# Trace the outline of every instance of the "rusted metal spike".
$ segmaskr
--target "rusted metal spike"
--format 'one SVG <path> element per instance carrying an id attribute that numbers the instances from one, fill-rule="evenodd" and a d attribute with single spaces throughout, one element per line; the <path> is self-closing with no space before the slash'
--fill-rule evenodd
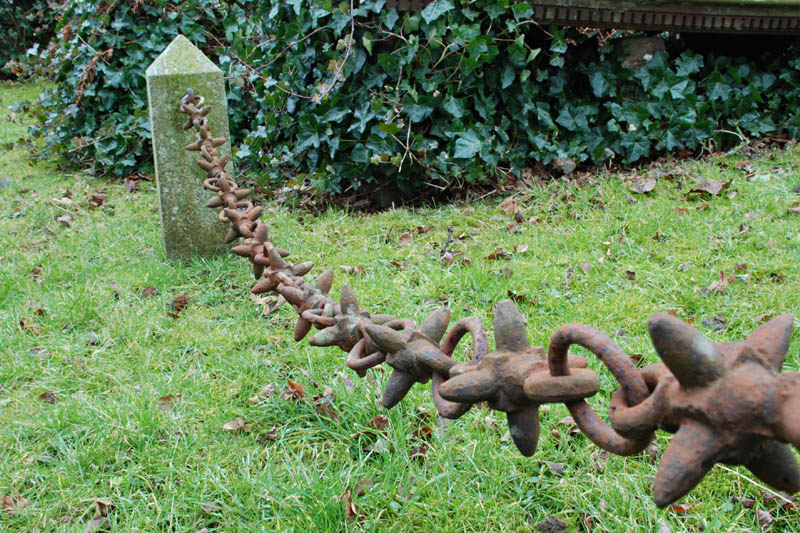
<path id="1" fill-rule="evenodd" d="M 432 341 L 438 344 L 446 331 L 450 317 L 450 310 L 445 307 L 440 307 L 434 311 L 424 320 L 420 326 L 420 331 Z"/>
<path id="2" fill-rule="evenodd" d="M 395 369 L 392 372 L 385 388 L 382 400 L 382 404 L 385 408 L 390 409 L 396 405 L 401 400 L 405 397 L 411 388 L 416 382 L 413 376 Z"/>
<path id="3" fill-rule="evenodd" d="M 667 313 L 656 313 L 649 321 L 648 328 L 654 347 L 660 357 L 682 385 L 688 387 L 705 385 L 719 378 L 722 374 L 726 366 L 724 359 L 715 345 L 689 325 Z"/>
<path id="4" fill-rule="evenodd" d="M 783 314 L 762 325 L 753 331 L 747 339 L 745 343 L 753 348 L 769 369 L 779 372 L 786 357 L 793 329 L 794 317 L 789 314 Z"/>
<path id="5" fill-rule="evenodd" d="M 790 446 L 786 444 L 773 441 L 765 441 L 756 455 L 744 464 L 755 476 L 769 485 L 779 490 L 791 493 L 800 491 L 800 470 Z"/>
<path id="6" fill-rule="evenodd" d="M 657 474 L 653 485 L 654 495 L 654 500 L 657 506 L 664 507 L 682 497 L 698 484 L 718 459 L 723 449 L 723 444 L 715 434 L 707 427 L 693 421 L 689 421 L 681 425 L 680 429 L 668 446 L 660 462 Z"/>
<path id="7" fill-rule="evenodd" d="M 539 421 L 538 406 L 530 406 L 518 410 L 507 413 L 507 420 L 511 437 L 517 448 L 523 456 L 528 457 L 532 456 L 535 452 L 537 448 L 539 435 Z"/>

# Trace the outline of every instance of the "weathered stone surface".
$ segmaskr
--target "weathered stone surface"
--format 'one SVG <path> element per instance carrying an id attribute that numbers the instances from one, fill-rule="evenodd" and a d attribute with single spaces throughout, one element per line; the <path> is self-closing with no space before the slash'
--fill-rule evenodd
<path id="1" fill-rule="evenodd" d="M 664 40 L 659 37 L 629 37 L 621 40 L 621 45 L 624 51 L 624 56 L 623 67 L 636 71 L 640 70 L 658 51 L 666 51 Z"/>
<path id="2" fill-rule="evenodd" d="M 203 95 L 212 108 L 208 119 L 215 137 L 220 135 L 230 140 L 224 82 L 221 70 L 185 37 L 179 34 L 146 71 L 153 148 L 160 206 L 163 239 L 167 257 L 173 260 L 187 261 L 195 256 L 207 257 L 228 249 L 223 240 L 227 225 L 218 221 L 215 211 L 205 206 L 212 195 L 201 186 L 206 174 L 196 163 L 200 153 L 187 151 L 185 147 L 194 141 L 195 131 L 181 129 L 187 118 L 180 108 L 180 100 L 187 88 L 192 87 L 197 95 Z M 231 151 L 228 143 L 218 148 L 222 155 Z M 229 174 L 233 174 L 232 164 L 228 163 Z"/>

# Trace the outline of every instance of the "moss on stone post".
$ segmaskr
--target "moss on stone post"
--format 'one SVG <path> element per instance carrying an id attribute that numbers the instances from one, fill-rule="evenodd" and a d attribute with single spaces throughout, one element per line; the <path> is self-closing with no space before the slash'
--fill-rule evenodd
<path id="1" fill-rule="evenodd" d="M 223 239 L 227 225 L 220 222 L 214 210 L 205 207 L 212 194 L 201 186 L 206 174 L 197 164 L 198 153 L 186 151 L 186 146 L 194 142 L 194 130 L 182 130 L 187 116 L 180 110 L 180 101 L 189 86 L 213 108 L 207 118 L 215 137 L 230 139 L 224 82 L 221 70 L 184 36 L 178 35 L 147 69 L 146 74 L 153 148 L 160 207 L 163 239 L 167 257 L 172 260 L 187 261 L 195 256 L 208 257 L 228 249 Z M 220 154 L 230 153 L 230 144 L 219 147 Z M 228 172 L 234 174 L 230 162 Z"/>

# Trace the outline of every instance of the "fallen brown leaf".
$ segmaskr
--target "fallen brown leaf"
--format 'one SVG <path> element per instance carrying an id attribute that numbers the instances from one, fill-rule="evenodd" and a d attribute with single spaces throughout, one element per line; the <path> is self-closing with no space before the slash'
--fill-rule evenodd
<path id="1" fill-rule="evenodd" d="M 409 451 L 409 457 L 416 460 L 423 461 L 427 459 L 428 446 L 424 444 L 419 445 L 411 447 Z"/>
<path id="2" fill-rule="evenodd" d="M 285 390 L 281 393 L 281 398 L 285 400 L 296 400 L 304 398 L 305 394 L 303 387 L 298 383 L 287 379 L 287 386 Z"/>
<path id="3" fill-rule="evenodd" d="M 248 423 L 244 417 L 236 417 L 236 418 L 228 422 L 223 425 L 223 429 L 227 431 L 235 432 L 240 431 L 246 433 L 250 433 L 252 430 L 252 426 Z"/>
<path id="4" fill-rule="evenodd" d="M 530 246 L 526 244 L 518 246 L 514 246 L 514 253 L 517 254 L 522 254 L 528 251 Z"/>
<path id="5" fill-rule="evenodd" d="M 506 213 L 506 214 L 513 215 L 521 211 L 522 207 L 513 197 L 509 197 L 504 200 L 498 207 Z"/>
<path id="6" fill-rule="evenodd" d="M 749 498 L 745 497 L 733 497 L 732 499 L 733 503 L 738 503 L 742 505 L 743 507 L 748 508 L 748 509 L 753 507 L 756 503 L 754 499 Z"/>
<path id="7" fill-rule="evenodd" d="M 31 504 L 32 501 L 22 497 L 6 496 L 0 496 L 0 505 L 3 511 L 10 516 L 14 516 L 16 514 L 24 507 Z"/>
<path id="8" fill-rule="evenodd" d="M 213 502 L 208 502 L 201 504 L 201 508 L 204 512 L 209 514 L 216 513 L 222 511 L 222 507 L 219 503 Z"/>
<path id="9" fill-rule="evenodd" d="M 728 277 L 724 271 L 719 271 L 719 279 L 713 282 L 705 289 L 704 293 L 706 296 L 714 293 L 718 294 L 724 292 L 732 280 L 733 278 Z"/>
<path id="10" fill-rule="evenodd" d="M 269 383 L 263 387 L 260 391 L 255 394 L 247 399 L 248 404 L 255 404 L 259 403 L 263 400 L 273 395 L 277 391 L 278 385 L 275 383 Z"/>
<path id="11" fill-rule="evenodd" d="M 381 414 L 374 417 L 370 420 L 370 424 L 376 429 L 380 431 L 384 430 L 389 424 L 389 418 L 385 415 Z"/>
<path id="12" fill-rule="evenodd" d="M 652 191 L 656 186 L 657 182 L 656 178 L 648 177 L 646 178 L 637 178 L 631 181 L 629 185 L 630 190 L 635 193 L 640 194 L 644 194 Z"/>
<path id="13" fill-rule="evenodd" d="M 159 408 L 164 411 L 169 412 L 174 412 L 174 404 L 183 397 L 183 393 L 178 393 L 176 394 L 171 394 L 163 396 L 157 399 L 157 403 Z"/>
<path id="14" fill-rule="evenodd" d="M 45 402 L 50 403 L 55 403 L 57 396 L 55 392 L 51 391 L 46 391 L 38 396 L 39 399 Z"/>
<path id="15" fill-rule="evenodd" d="M 132 179 L 128 177 L 127 176 L 124 180 L 124 184 L 128 193 L 130 193 L 135 192 L 140 190 L 139 185 L 137 180 Z"/>
<path id="16" fill-rule="evenodd" d="M 512 254 L 506 250 L 502 248 L 498 247 L 486 259 L 493 260 L 511 260 Z"/>
<path id="17" fill-rule="evenodd" d="M 433 229 L 434 229 L 434 226 L 430 225 L 419 225 L 421 226 L 417 226 L 417 230 L 418 234 L 423 234 L 428 232 Z"/>
<path id="18" fill-rule="evenodd" d="M 363 266 L 353 266 L 341 265 L 342 270 L 349 274 L 354 275 L 365 275 L 366 271 Z"/>
<path id="19" fill-rule="evenodd" d="M 167 313 L 171 317 L 177 319 L 181 313 L 185 310 L 189 302 L 187 294 L 179 294 L 173 301 L 170 306 L 171 310 Z"/>
<path id="20" fill-rule="evenodd" d="M 353 495 L 359 497 L 364 495 L 373 487 L 373 482 L 368 478 L 361 478 L 357 483 L 353 490 Z"/>
<path id="21" fill-rule="evenodd" d="M 758 521 L 760 527 L 763 532 L 768 529 L 772 526 L 773 519 L 769 511 L 765 510 L 757 509 L 756 514 Z"/>
<path id="22" fill-rule="evenodd" d="M 723 183 L 709 178 L 696 185 L 694 189 L 689 190 L 686 196 L 693 194 L 709 194 L 716 197 L 722 190 L 727 189 L 730 185 L 731 182 Z"/>
<path id="23" fill-rule="evenodd" d="M 108 197 L 108 194 L 104 193 L 92 193 L 89 198 L 89 205 L 88 203 L 90 209 L 94 209 L 103 205 Z"/>
<path id="24" fill-rule="evenodd" d="M 696 508 L 700 507 L 700 504 L 673 503 L 668 506 L 669 513 L 678 514 L 684 514 Z"/>
<path id="25" fill-rule="evenodd" d="M 39 328 L 31 322 L 25 318 L 22 318 L 19 323 L 20 328 L 24 331 L 32 333 L 37 336 L 41 335 Z"/>
<path id="26" fill-rule="evenodd" d="M 412 244 L 412 237 L 411 233 L 407 232 L 403 232 L 399 237 L 398 242 L 398 246 L 408 246 Z"/>
<path id="27" fill-rule="evenodd" d="M 328 386 L 325 386 L 322 394 L 316 395 L 311 399 L 316 408 L 317 413 L 322 416 L 328 416 L 334 420 L 338 420 L 338 416 L 333 408 L 333 404 L 334 392 L 332 388 Z"/>
<path id="28" fill-rule="evenodd" d="M 159 293 L 158 289 L 154 286 L 146 286 L 142 291 L 142 298 L 149 298 L 147 297 L 158 295 Z"/>
<path id="29" fill-rule="evenodd" d="M 85 533 L 92 533 L 109 530 L 111 525 L 108 516 L 108 512 L 112 505 L 111 500 L 107 499 L 98 499 L 95 503 L 95 512 L 92 520 L 86 524 Z"/>
<path id="30" fill-rule="evenodd" d="M 393 266 L 399 270 L 404 270 L 408 267 L 408 263 L 404 261 L 403 263 L 398 262 L 398 261 L 393 260 L 388 263 Z"/>
<path id="31" fill-rule="evenodd" d="M 533 306 L 538 305 L 538 299 L 534 298 L 518 292 L 515 290 L 509 289 L 507 292 L 508 297 L 517 303 L 521 303 L 533 305 Z"/>
<path id="32" fill-rule="evenodd" d="M 635 280 L 636 274 L 636 272 L 634 271 L 626 270 L 624 273 L 626 278 L 631 281 Z"/>
<path id="33" fill-rule="evenodd" d="M 345 506 L 345 518 L 348 523 L 353 523 L 359 520 L 364 517 L 362 516 L 354 504 L 352 495 L 349 489 L 340 497 L 340 501 L 344 502 Z"/>
<path id="34" fill-rule="evenodd" d="M 589 275 L 590 273 L 591 267 L 591 263 L 587 261 L 586 261 L 581 264 L 581 268 L 585 275 Z"/>

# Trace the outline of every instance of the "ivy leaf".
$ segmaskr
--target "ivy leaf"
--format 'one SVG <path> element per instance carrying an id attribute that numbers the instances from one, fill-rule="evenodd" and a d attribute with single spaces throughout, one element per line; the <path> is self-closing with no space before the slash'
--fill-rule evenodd
<path id="1" fill-rule="evenodd" d="M 596 97 L 603 97 L 609 92 L 610 86 L 606 80 L 602 72 L 598 71 L 594 71 L 590 76 L 590 82 L 593 92 Z"/>
<path id="2" fill-rule="evenodd" d="M 409 116 L 411 122 L 419 122 L 423 120 L 431 114 L 433 110 L 433 107 L 413 104 L 409 104 L 404 106 L 404 110 Z"/>
<path id="3" fill-rule="evenodd" d="M 462 99 L 458 99 L 452 96 L 445 101 L 444 107 L 445 111 L 449 113 L 455 118 L 460 118 L 464 115 L 465 105 Z"/>
<path id="4" fill-rule="evenodd" d="M 422 10 L 421 15 L 424 21 L 428 24 L 436 20 L 446 13 L 455 8 L 451 0 L 436 0 Z"/>
<path id="5" fill-rule="evenodd" d="M 468 159 L 473 157 L 480 152 L 483 143 L 474 129 L 470 129 L 462 133 L 460 137 L 456 140 L 454 157 L 459 158 Z"/>
<path id="6" fill-rule="evenodd" d="M 515 78 L 515 71 L 512 65 L 510 63 L 506 65 L 503 73 L 501 81 L 501 88 L 504 89 L 508 88 L 513 82 Z"/>
<path id="7" fill-rule="evenodd" d="M 395 8 L 392 8 L 384 12 L 383 21 L 387 29 L 392 30 L 395 24 L 399 18 L 399 16 Z"/>

